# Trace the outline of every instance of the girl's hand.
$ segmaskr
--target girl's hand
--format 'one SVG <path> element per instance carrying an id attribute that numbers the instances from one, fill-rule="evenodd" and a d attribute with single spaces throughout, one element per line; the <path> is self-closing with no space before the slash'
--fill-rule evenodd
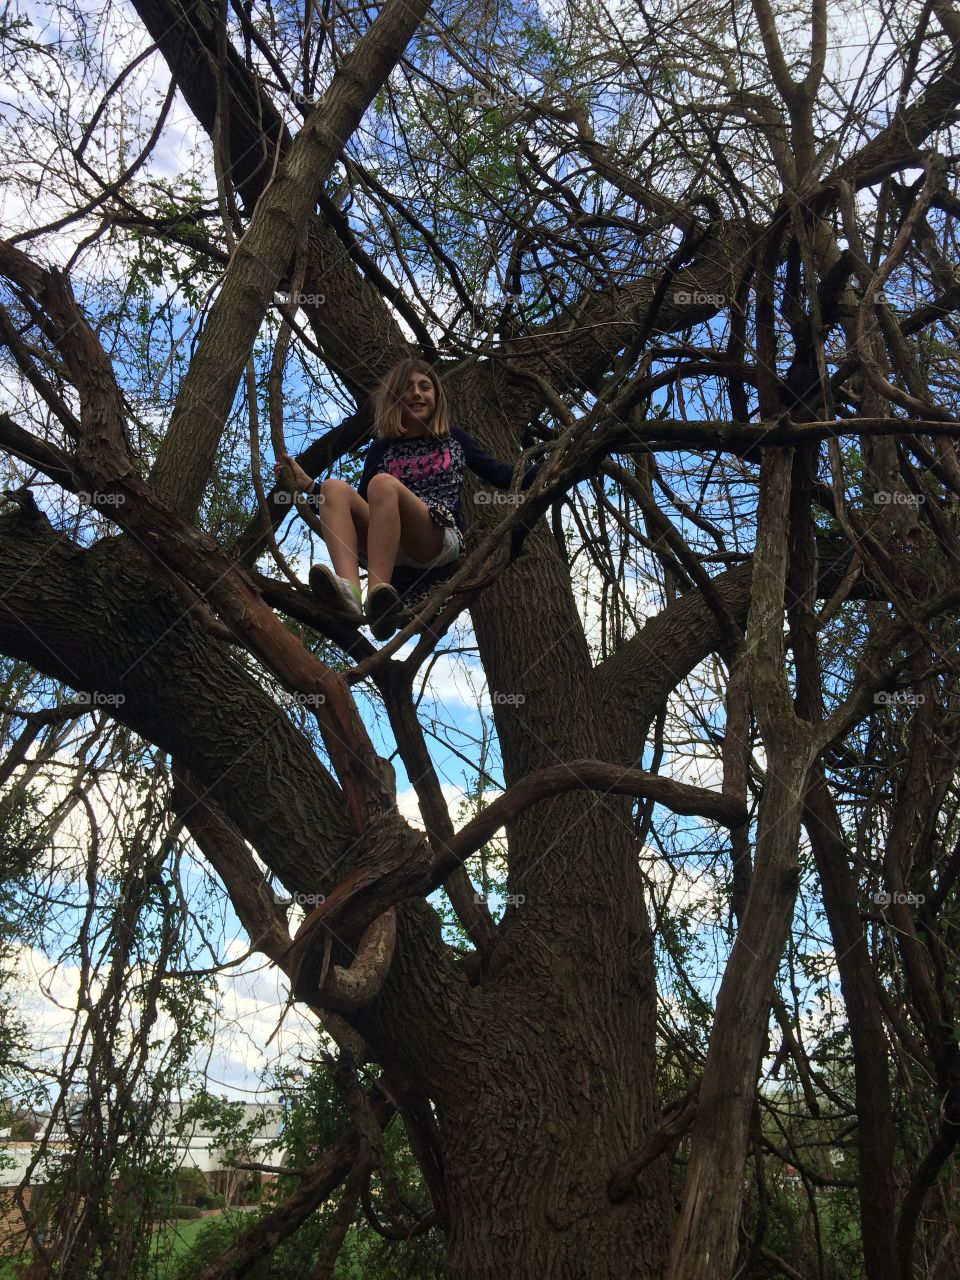
<path id="1" fill-rule="evenodd" d="M 279 483 L 292 483 L 292 487 L 300 491 L 305 491 L 311 487 L 313 480 L 289 453 L 283 455 L 283 460 L 274 463 L 274 473 Z"/>

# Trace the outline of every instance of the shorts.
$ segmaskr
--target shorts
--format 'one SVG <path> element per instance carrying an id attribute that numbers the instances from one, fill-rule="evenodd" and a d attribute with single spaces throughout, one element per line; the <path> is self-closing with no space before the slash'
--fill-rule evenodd
<path id="1" fill-rule="evenodd" d="M 464 548 L 463 538 L 458 527 L 444 527 L 441 549 L 437 556 L 426 562 L 421 562 L 412 558 L 400 547 L 398 551 L 395 564 L 397 568 L 408 568 L 426 571 L 446 565 L 458 559 L 462 556 Z"/>
<path id="2" fill-rule="evenodd" d="M 436 581 L 427 576 L 433 571 L 452 565 L 465 555 L 465 543 L 463 535 L 452 512 L 442 504 L 428 504 L 431 521 L 444 531 L 439 554 L 427 562 L 419 562 L 411 557 L 400 546 L 395 563 L 395 568 L 407 585 L 403 588 L 398 587 L 405 602 L 424 599 L 430 594 Z M 366 555 L 361 551 L 359 561 L 362 568 L 367 569 Z M 450 577 L 450 570 L 440 578 Z"/>

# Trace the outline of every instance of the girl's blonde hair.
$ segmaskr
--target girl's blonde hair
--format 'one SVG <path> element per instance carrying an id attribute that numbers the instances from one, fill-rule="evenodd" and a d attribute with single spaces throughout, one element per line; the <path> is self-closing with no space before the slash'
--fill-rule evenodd
<path id="1" fill-rule="evenodd" d="M 403 439 L 405 432 L 402 423 L 402 398 L 406 391 L 409 380 L 414 375 L 422 374 L 428 376 L 434 388 L 435 400 L 434 411 L 426 427 L 427 432 L 436 437 L 448 436 L 450 427 L 449 409 L 445 392 L 433 368 L 427 362 L 413 358 L 407 358 L 394 365 L 383 378 L 377 390 L 374 406 L 375 433 L 379 438 L 392 439 Z"/>

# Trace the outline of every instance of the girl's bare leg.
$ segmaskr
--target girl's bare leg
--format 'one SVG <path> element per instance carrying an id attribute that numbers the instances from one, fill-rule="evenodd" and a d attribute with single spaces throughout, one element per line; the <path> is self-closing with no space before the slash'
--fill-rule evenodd
<path id="1" fill-rule="evenodd" d="M 367 543 L 370 511 L 367 502 L 346 482 L 335 479 L 326 479 L 320 487 L 322 501 L 318 510 L 324 536 L 335 572 L 358 588 L 360 583 L 359 552 Z"/>
<path id="2" fill-rule="evenodd" d="M 391 580 L 399 546 L 412 558 L 421 562 L 427 562 L 439 554 L 443 540 L 443 531 L 431 521 L 427 506 L 398 480 L 387 473 L 379 473 L 370 480 L 367 490 L 369 521 L 366 529 L 368 570 L 368 589 Z"/>

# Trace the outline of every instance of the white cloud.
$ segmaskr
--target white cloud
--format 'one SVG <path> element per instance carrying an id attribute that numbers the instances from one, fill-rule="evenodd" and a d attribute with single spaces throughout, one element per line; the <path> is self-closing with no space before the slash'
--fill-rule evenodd
<path id="1" fill-rule="evenodd" d="M 419 829 L 425 829 L 415 790 L 411 785 L 405 790 L 398 792 L 397 802 L 401 814 L 411 825 Z M 449 811 L 454 821 L 457 826 L 457 810 L 460 805 L 468 801 L 468 797 L 462 788 L 452 783 L 443 782 L 440 787 Z"/>

